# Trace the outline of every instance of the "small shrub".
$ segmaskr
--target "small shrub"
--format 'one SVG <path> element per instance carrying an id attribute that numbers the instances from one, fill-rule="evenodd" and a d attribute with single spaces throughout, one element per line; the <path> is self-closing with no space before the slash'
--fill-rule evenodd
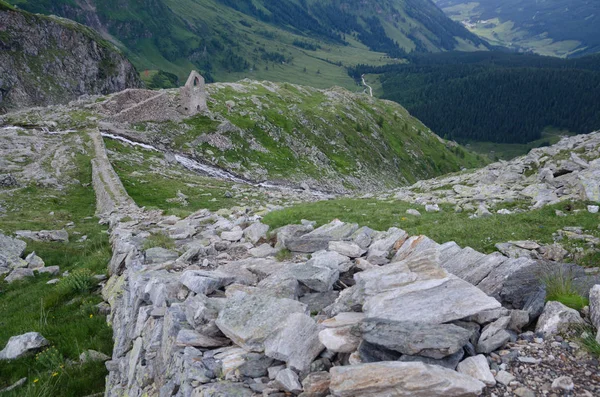
<path id="1" fill-rule="evenodd" d="M 557 268 L 552 268 L 544 269 L 541 280 L 546 289 L 546 301 L 557 301 L 573 309 L 580 310 L 588 304 L 588 300 L 577 292 L 574 285 L 574 277 L 572 271 L 561 266 Z"/>
<path id="2" fill-rule="evenodd" d="M 167 249 L 175 249 L 175 241 L 164 233 L 160 232 L 151 235 L 147 238 L 145 242 L 143 247 L 145 250 L 156 247 L 161 247 Z"/>
<path id="3" fill-rule="evenodd" d="M 287 249 L 283 249 L 279 251 L 278 251 L 276 255 L 275 254 L 275 259 L 281 262 L 282 261 L 288 260 L 292 258 L 292 252 Z"/>
<path id="4" fill-rule="evenodd" d="M 63 291 L 64 295 L 84 294 L 89 292 L 93 290 L 98 284 L 92 273 L 89 269 L 77 269 L 70 274 L 59 282 L 57 287 Z"/>
<path id="5" fill-rule="evenodd" d="M 578 340 L 581 345 L 591 354 L 595 356 L 600 358 L 600 343 L 595 339 L 596 334 L 596 330 L 589 326 L 583 326 L 585 327 L 578 328 L 577 331 L 580 335 Z"/>
<path id="6" fill-rule="evenodd" d="M 52 346 L 38 353 L 35 358 L 38 365 L 42 368 L 49 371 L 58 369 L 64 366 L 64 358 L 61 354 L 56 347 Z"/>

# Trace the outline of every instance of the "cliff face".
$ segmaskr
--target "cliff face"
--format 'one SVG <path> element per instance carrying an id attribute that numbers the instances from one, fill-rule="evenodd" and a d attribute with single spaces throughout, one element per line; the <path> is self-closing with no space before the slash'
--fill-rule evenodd
<path id="1" fill-rule="evenodd" d="M 67 102 L 85 94 L 106 94 L 141 85 L 138 74 L 132 64 L 111 44 L 105 41 L 94 31 L 84 26 L 62 18 L 41 16 L 11 9 L 0 1 L 0 114 L 11 109 L 33 106 L 40 106 Z"/>

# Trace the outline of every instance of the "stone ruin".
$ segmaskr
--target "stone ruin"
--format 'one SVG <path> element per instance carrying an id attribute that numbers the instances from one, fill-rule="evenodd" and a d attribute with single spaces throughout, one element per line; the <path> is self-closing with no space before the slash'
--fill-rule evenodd
<path id="1" fill-rule="evenodd" d="M 107 101 L 101 102 L 97 106 L 102 113 L 106 114 L 110 121 L 122 123 L 134 123 L 146 121 L 163 121 L 180 119 L 208 111 L 204 77 L 192 70 L 185 85 L 177 90 L 163 90 L 157 91 L 145 89 L 127 89 L 111 96 Z"/>

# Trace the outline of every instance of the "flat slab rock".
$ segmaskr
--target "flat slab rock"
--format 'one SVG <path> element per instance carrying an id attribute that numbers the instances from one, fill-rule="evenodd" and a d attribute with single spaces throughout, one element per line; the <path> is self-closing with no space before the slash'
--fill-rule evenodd
<path id="1" fill-rule="evenodd" d="M 450 276 L 446 278 L 418 281 L 366 298 L 362 311 L 369 317 L 385 319 L 403 322 L 416 322 L 434 324 L 446 323 L 473 315 L 485 310 L 497 308 L 501 306 L 499 302 L 472 285 L 454 276 Z"/>
<path id="2" fill-rule="evenodd" d="M 349 366 L 341 366 L 333 367 L 330 371 L 331 377 L 330 390 L 333 397 L 433 397 L 437 396 L 452 397 L 467 397 L 480 395 L 486 384 L 469 376 L 435 365 L 429 365 L 418 362 L 394 362 L 390 361 Z"/>
<path id="3" fill-rule="evenodd" d="M 49 342 L 40 334 L 36 332 L 31 332 L 20 335 L 11 337 L 5 347 L 0 353 L 0 360 L 9 360 L 16 359 L 41 348 L 49 344 Z"/>

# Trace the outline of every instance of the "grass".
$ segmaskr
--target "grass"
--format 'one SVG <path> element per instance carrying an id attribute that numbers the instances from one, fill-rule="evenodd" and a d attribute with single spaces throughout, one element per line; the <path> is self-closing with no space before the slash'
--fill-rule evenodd
<path id="1" fill-rule="evenodd" d="M 285 248 L 280 250 L 275 254 L 275 259 L 280 262 L 286 261 L 291 259 L 292 257 L 292 252 Z"/>
<path id="2" fill-rule="evenodd" d="M 35 251 L 45 262 L 47 266 L 60 266 L 61 272 L 68 271 L 72 274 L 83 272 L 90 274 L 103 274 L 110 259 L 111 251 L 105 228 L 94 218 L 95 196 L 91 185 L 91 168 L 88 155 L 78 155 L 75 160 L 77 167 L 73 175 L 80 183 L 73 184 L 64 190 L 29 186 L 11 193 L 0 193 L 0 203 L 7 211 L 0 216 L 0 230 L 8 234 L 20 229 L 61 229 L 69 222 L 74 222 L 75 226 L 69 229 L 70 241 L 66 243 L 27 241 L 26 254 Z M 66 294 L 61 284 L 68 285 L 71 281 L 63 281 L 56 285 L 46 285 L 51 275 L 39 275 L 34 278 L 8 284 L 0 280 L 0 347 L 4 346 L 10 337 L 32 331 L 40 332 L 65 360 L 77 360 L 81 352 L 91 349 L 110 354 L 112 350 L 112 332 L 104 316 L 98 315 L 96 305 L 102 301 L 101 297 L 89 289 L 71 286 Z M 50 371 L 32 355 L 15 360 L 0 362 L 0 388 L 7 387 L 23 377 L 28 377 L 26 385 L 6 396 L 82 396 L 103 391 L 106 369 L 103 363 L 67 366 L 57 371 Z M 79 236 L 87 235 L 87 240 L 79 242 Z"/>
<path id="3" fill-rule="evenodd" d="M 589 304 L 589 300 L 578 293 L 574 285 L 574 277 L 571 271 L 562 267 L 545 269 L 540 277 L 543 284 L 546 290 L 546 301 L 557 301 L 569 307 L 580 311 Z"/>
<path id="4" fill-rule="evenodd" d="M 104 139 L 112 165 L 123 183 L 128 193 L 137 204 L 143 207 L 161 209 L 166 213 L 184 217 L 200 209 L 204 208 L 214 211 L 223 208 L 229 208 L 241 204 L 239 199 L 225 197 L 225 193 L 232 190 L 233 184 L 198 175 L 176 164 L 166 168 L 164 155 L 137 148 L 109 139 Z M 187 196 L 187 202 L 181 202 L 176 200 L 166 201 L 176 197 L 179 191 Z"/>
<path id="5" fill-rule="evenodd" d="M 436 213 L 425 212 L 422 206 L 394 200 L 384 201 L 369 199 L 340 199 L 301 204 L 267 214 L 263 221 L 273 229 L 305 219 L 316 221 L 319 226 L 336 219 L 357 223 L 362 226 L 368 226 L 376 230 L 386 230 L 391 227 L 402 228 L 412 235 L 425 235 L 440 243 L 454 241 L 463 246 L 469 246 L 481 252 L 488 253 L 496 251 L 495 244 L 512 240 L 534 240 L 544 244 L 553 243 L 553 233 L 565 226 L 581 226 L 596 236 L 599 216 L 592 216 L 584 209 L 586 203 L 558 204 L 531 211 L 506 215 L 497 215 L 487 218 L 468 219 L 469 213 L 455 213 L 452 206 L 441 205 L 442 212 Z M 408 208 L 420 209 L 422 216 L 416 217 L 406 214 Z M 555 215 L 556 208 L 568 213 L 568 217 L 559 217 Z M 519 203 L 507 203 L 496 208 L 514 208 Z"/>
<path id="6" fill-rule="evenodd" d="M 156 233 L 150 235 L 145 241 L 143 247 L 145 250 L 156 247 L 159 247 L 167 249 L 175 249 L 175 244 L 174 240 L 164 233 Z"/>
<path id="7" fill-rule="evenodd" d="M 595 339 L 597 331 L 593 327 L 589 326 L 584 326 L 582 327 L 578 327 L 577 332 L 581 335 L 578 341 L 582 346 L 583 348 L 596 357 L 600 358 L 600 343 Z"/>

